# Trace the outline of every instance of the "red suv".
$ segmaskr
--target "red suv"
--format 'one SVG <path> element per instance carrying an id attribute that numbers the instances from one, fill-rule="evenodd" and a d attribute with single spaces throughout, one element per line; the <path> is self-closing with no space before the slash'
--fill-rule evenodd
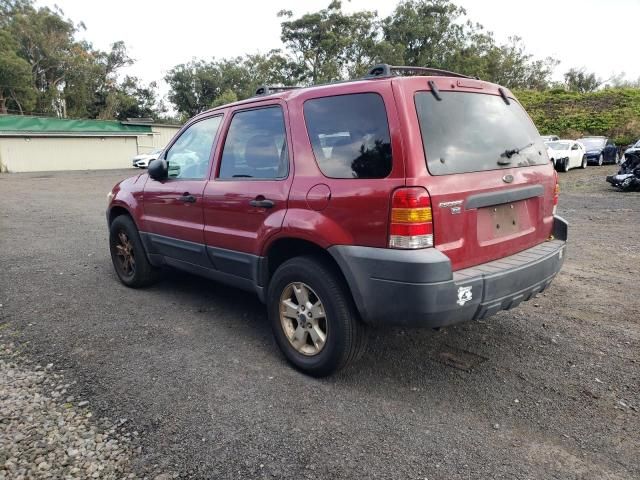
<path id="1" fill-rule="evenodd" d="M 568 224 L 555 215 L 558 193 L 557 177 L 538 132 L 523 108 L 507 89 L 458 74 L 431 69 L 377 65 L 364 79 L 295 89 L 260 87 L 253 98 L 210 110 L 190 119 L 146 172 L 120 182 L 109 194 L 108 219 L 112 260 L 119 279 L 129 287 L 144 287 L 155 280 L 162 266 L 174 267 L 254 292 L 266 304 L 276 341 L 290 363 L 310 375 L 325 376 L 347 365 L 363 352 L 368 326 L 438 327 L 487 317 L 502 309 L 509 309 L 543 291 L 562 267 Z"/>

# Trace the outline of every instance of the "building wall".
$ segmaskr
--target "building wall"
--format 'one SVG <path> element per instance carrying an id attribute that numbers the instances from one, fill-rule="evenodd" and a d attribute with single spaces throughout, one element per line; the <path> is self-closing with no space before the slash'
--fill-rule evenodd
<path id="1" fill-rule="evenodd" d="M 146 135 L 138 137 L 138 154 L 149 153 L 156 150 L 165 148 L 164 147 L 169 143 L 176 133 L 180 130 L 181 126 L 163 126 L 151 125 L 153 136 Z"/>
<path id="2" fill-rule="evenodd" d="M 131 167 L 131 159 L 137 154 L 138 144 L 136 136 L 121 137 L 110 137 L 0 137 L 0 163 L 3 171 L 16 172 L 50 171 L 59 170 L 114 169 Z"/>

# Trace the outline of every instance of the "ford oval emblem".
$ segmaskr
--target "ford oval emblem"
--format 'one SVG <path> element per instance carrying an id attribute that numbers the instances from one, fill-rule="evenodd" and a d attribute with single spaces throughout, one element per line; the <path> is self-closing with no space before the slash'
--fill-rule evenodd
<path id="1" fill-rule="evenodd" d="M 514 179 L 513 175 L 509 174 L 502 176 L 502 180 L 506 183 L 512 183 Z"/>

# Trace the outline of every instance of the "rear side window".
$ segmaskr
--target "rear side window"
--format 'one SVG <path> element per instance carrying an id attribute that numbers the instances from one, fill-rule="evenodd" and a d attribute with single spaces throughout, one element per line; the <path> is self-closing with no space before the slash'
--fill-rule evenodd
<path id="1" fill-rule="evenodd" d="M 392 167 L 392 154 L 388 122 L 384 102 L 377 93 L 364 93 L 327 97 L 309 100 L 304 103 L 304 115 L 311 143 L 318 166 L 325 176 L 335 178 L 384 178 L 390 174 Z"/>
<path id="2" fill-rule="evenodd" d="M 432 92 L 416 92 L 415 103 L 429 172 L 433 175 L 441 175 L 537 165 L 549 163 L 545 147 L 539 134 L 523 108 L 516 102 L 512 100 L 508 106 L 500 96 L 476 93 L 454 92 L 440 92 L 441 100 L 436 99 Z"/>

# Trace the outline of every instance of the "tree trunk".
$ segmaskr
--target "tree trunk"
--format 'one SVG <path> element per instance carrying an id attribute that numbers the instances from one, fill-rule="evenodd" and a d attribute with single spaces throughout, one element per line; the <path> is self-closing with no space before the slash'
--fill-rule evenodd
<path id="1" fill-rule="evenodd" d="M 19 109 L 20 115 L 24 115 L 23 109 L 15 93 L 15 91 L 11 91 L 11 96 L 14 101 Z"/>
<path id="2" fill-rule="evenodd" d="M 0 114 L 8 114 L 8 112 L 6 104 L 7 98 L 0 94 Z"/>

